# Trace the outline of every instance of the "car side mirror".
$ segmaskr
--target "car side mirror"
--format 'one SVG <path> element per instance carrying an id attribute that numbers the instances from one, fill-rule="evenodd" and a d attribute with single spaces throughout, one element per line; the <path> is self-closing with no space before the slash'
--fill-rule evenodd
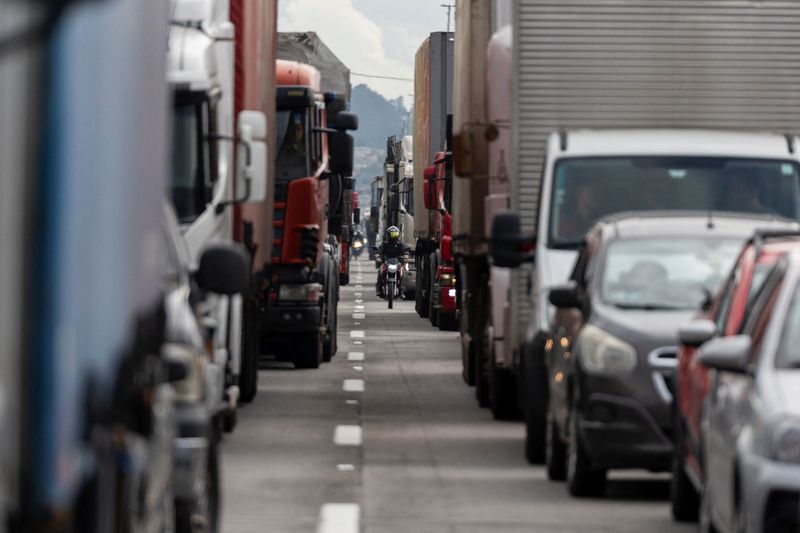
<path id="1" fill-rule="evenodd" d="M 746 335 L 735 335 L 737 336 L 722 337 L 711 340 L 702 346 L 699 353 L 699 362 L 703 365 L 709 368 L 741 374 L 745 374 L 749 372 L 749 357 L 752 341 L 750 337 Z"/>
<path id="2" fill-rule="evenodd" d="M 716 335 L 717 331 L 716 325 L 713 321 L 706 319 L 696 319 L 684 325 L 679 328 L 679 341 L 684 345 L 691 347 L 697 348 L 709 341 Z"/>
<path id="3" fill-rule="evenodd" d="M 336 117 L 334 125 L 335 130 L 344 131 L 348 130 L 352 131 L 358 129 L 358 116 L 352 113 L 346 112 L 339 112 Z"/>
<path id="4" fill-rule="evenodd" d="M 238 138 L 242 141 L 237 146 L 236 196 L 238 201 L 252 203 L 261 202 L 266 199 L 268 182 L 268 153 L 267 140 L 268 132 L 266 115 L 258 111 L 241 111 L 238 117 Z"/>
<path id="5" fill-rule="evenodd" d="M 330 163 L 330 169 L 332 173 L 344 176 L 352 176 L 354 163 L 354 144 L 353 137 L 348 134 L 343 130 L 339 130 L 329 136 L 331 160 Z M 340 114 L 337 118 L 337 123 L 339 118 L 343 114 Z"/>
<path id="6" fill-rule="evenodd" d="M 569 281 L 568 283 L 552 287 L 549 292 L 549 300 L 552 305 L 559 309 L 569 309 L 580 308 L 582 305 L 582 300 L 579 294 L 577 284 L 573 281 Z"/>
<path id="7" fill-rule="evenodd" d="M 202 289 L 224 295 L 246 294 L 250 288 L 250 257 L 246 248 L 240 244 L 227 243 L 210 245 L 203 252 L 200 258 L 199 265 L 195 278 Z"/>
<path id="8" fill-rule="evenodd" d="M 399 184 L 392 184 L 390 187 L 390 192 L 394 194 L 395 194 L 399 193 L 400 189 Z"/>
<path id="9" fill-rule="evenodd" d="M 490 256 L 495 266 L 507 268 L 516 268 L 525 263 L 533 260 L 534 239 L 533 235 L 522 235 L 520 220 L 517 214 L 506 210 L 495 215 L 492 224 L 489 250 Z"/>

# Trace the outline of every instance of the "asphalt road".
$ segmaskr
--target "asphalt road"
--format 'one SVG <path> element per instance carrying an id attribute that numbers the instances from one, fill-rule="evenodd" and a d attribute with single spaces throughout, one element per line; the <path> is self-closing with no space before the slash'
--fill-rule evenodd
<path id="1" fill-rule="evenodd" d="M 523 532 L 666 532 L 695 531 L 695 527 L 672 523 L 668 506 L 668 478 L 637 472 L 613 472 L 605 499 L 572 500 L 563 484 L 549 482 L 542 467 L 532 467 L 524 461 L 522 446 L 524 431 L 521 423 L 498 422 L 475 404 L 474 391 L 463 383 L 460 372 L 460 350 L 457 332 L 440 332 L 415 314 L 412 302 L 399 301 L 393 310 L 375 296 L 373 265 L 364 261 L 354 264 L 351 286 L 342 288 L 339 312 L 339 351 L 333 361 L 318 370 L 298 371 L 274 362 L 259 372 L 259 393 L 254 403 L 241 409 L 236 432 L 223 441 L 223 531 L 239 533 L 290 532 Z"/>

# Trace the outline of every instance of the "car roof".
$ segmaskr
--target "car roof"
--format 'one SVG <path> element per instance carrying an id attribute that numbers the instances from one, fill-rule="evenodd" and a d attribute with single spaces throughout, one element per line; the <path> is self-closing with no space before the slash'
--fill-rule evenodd
<path id="1" fill-rule="evenodd" d="M 632 155 L 672 155 L 717 157 L 737 157 L 779 159 L 795 159 L 794 149 L 797 139 L 793 136 L 766 132 L 754 133 L 717 130 L 686 129 L 600 129 L 596 130 L 579 130 L 555 133 L 551 136 L 550 143 L 561 148 L 561 157 Z"/>
<path id="2" fill-rule="evenodd" d="M 738 213 L 683 211 L 649 211 L 620 213 L 603 218 L 596 224 L 595 229 L 603 234 L 603 239 L 626 239 L 652 237 L 695 237 L 703 235 L 724 236 L 747 239 L 757 230 L 784 229 L 800 230 L 800 224 L 779 216 Z"/>

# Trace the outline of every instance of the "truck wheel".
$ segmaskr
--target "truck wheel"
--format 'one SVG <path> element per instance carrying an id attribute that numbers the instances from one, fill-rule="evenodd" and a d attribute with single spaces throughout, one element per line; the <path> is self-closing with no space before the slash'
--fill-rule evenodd
<path id="1" fill-rule="evenodd" d="M 438 328 L 439 318 L 439 311 L 434 308 L 434 292 L 436 288 L 434 283 L 436 271 L 438 266 L 436 256 L 436 254 L 431 254 L 429 261 L 429 275 L 428 308 L 428 315 L 431 325 Z"/>
<path id="2" fill-rule="evenodd" d="M 487 355 L 489 359 L 489 398 L 490 408 L 494 418 L 498 420 L 513 420 L 521 418 L 517 405 L 516 390 L 516 382 L 513 375 L 509 369 L 501 368 L 497 366 L 493 352 L 489 351 Z"/>
<path id="3" fill-rule="evenodd" d="M 323 345 L 323 362 L 330 362 L 337 350 L 337 325 L 338 327 L 337 315 L 338 303 L 333 292 L 329 297 L 325 315 L 326 323 L 326 328 L 325 341 Z"/>
<path id="4" fill-rule="evenodd" d="M 241 354 L 242 358 L 241 367 L 239 378 L 240 396 L 241 403 L 251 403 L 256 396 L 258 389 L 259 343 L 258 319 L 253 303 L 249 299 L 245 299 L 243 306 L 243 325 Z"/>
<path id="5" fill-rule="evenodd" d="M 219 529 L 220 491 L 220 479 L 217 437 L 211 436 L 209 440 L 208 456 L 201 492 L 196 501 L 180 499 L 175 502 L 175 511 L 176 533 L 194 533 L 200 531 L 211 533 L 217 533 Z"/>
<path id="6" fill-rule="evenodd" d="M 522 409 L 524 418 L 526 434 L 525 443 L 525 457 L 530 464 L 541 464 L 545 458 L 546 426 L 546 415 L 548 407 L 548 395 L 546 371 L 543 358 L 544 340 L 542 336 L 537 336 L 533 343 L 527 343 L 522 347 L 521 368 L 522 381 L 521 385 Z"/>
<path id="7" fill-rule="evenodd" d="M 454 331 L 458 330 L 458 322 L 456 314 L 451 314 L 449 313 L 443 314 L 440 312 L 437 314 L 438 318 L 438 329 L 442 331 Z"/>
<path id="8" fill-rule="evenodd" d="M 476 398 L 480 407 L 484 408 L 489 407 L 489 393 L 488 366 L 484 351 L 481 346 L 481 340 L 470 340 L 470 349 L 474 352 L 473 359 L 475 366 L 475 376 Z"/>
<path id="9" fill-rule="evenodd" d="M 227 408 L 221 415 L 221 428 L 224 433 L 232 433 L 234 430 L 238 422 L 238 413 L 237 409 Z"/>
<path id="10" fill-rule="evenodd" d="M 569 493 L 575 497 L 601 497 L 605 491 L 608 471 L 594 467 L 578 430 L 578 416 L 576 402 L 573 403 L 570 413 L 570 434 L 568 442 L 567 481 Z"/>
<path id="11" fill-rule="evenodd" d="M 418 314 L 422 318 L 428 318 L 429 313 L 430 284 L 428 278 L 428 266 L 426 260 L 426 256 L 422 255 L 417 266 L 417 277 L 415 281 L 416 285 L 415 296 L 415 308 Z"/>
<path id="12" fill-rule="evenodd" d="M 323 345 L 321 332 L 315 331 L 306 336 L 295 338 L 296 350 L 293 356 L 293 363 L 296 369 L 318 369 L 322 362 Z"/>

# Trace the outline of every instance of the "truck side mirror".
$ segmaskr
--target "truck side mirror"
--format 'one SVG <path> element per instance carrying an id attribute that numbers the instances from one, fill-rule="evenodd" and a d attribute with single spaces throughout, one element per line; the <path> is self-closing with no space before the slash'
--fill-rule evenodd
<path id="1" fill-rule="evenodd" d="M 353 211 L 353 224 L 358 225 L 360 224 L 361 220 L 361 212 L 360 208 L 355 208 Z"/>
<path id="2" fill-rule="evenodd" d="M 492 223 L 489 253 L 494 265 L 499 267 L 510 268 L 517 268 L 524 263 L 533 261 L 534 235 L 522 235 L 520 220 L 516 213 L 507 211 L 496 214 Z"/>
<path id="3" fill-rule="evenodd" d="M 200 258 L 199 265 L 195 278 L 202 289 L 215 293 L 225 295 L 246 294 L 250 289 L 250 257 L 248 251 L 240 243 L 211 244 L 204 250 Z"/>
<path id="4" fill-rule="evenodd" d="M 337 114 L 335 121 L 335 129 L 341 131 L 351 130 L 352 131 L 358 129 L 358 116 L 352 113 L 346 112 L 341 112 Z"/>
<path id="5" fill-rule="evenodd" d="M 441 238 L 440 248 L 442 260 L 446 263 L 451 263 L 453 259 L 452 254 L 452 238 L 450 235 L 446 235 Z"/>
<path id="6" fill-rule="evenodd" d="M 267 172 L 268 165 L 267 130 L 267 119 L 264 113 L 257 111 L 241 111 L 238 117 L 238 129 L 237 158 L 236 164 L 237 168 L 235 185 L 237 201 L 242 202 L 261 202 L 266 199 L 268 179 Z"/>
<path id="7" fill-rule="evenodd" d="M 569 281 L 568 283 L 552 287 L 549 292 L 549 300 L 551 304 L 560 309 L 567 309 L 580 308 L 582 305 L 582 301 L 580 297 L 576 283 L 573 281 Z"/>
<path id="8" fill-rule="evenodd" d="M 436 177 L 436 169 L 433 165 L 425 168 L 423 172 L 424 182 L 423 197 L 424 195 L 424 207 L 429 210 L 433 210 L 438 208 L 435 195 L 436 189 L 434 180 Z"/>
<path id="9" fill-rule="evenodd" d="M 354 154 L 354 145 L 353 138 L 343 130 L 330 134 L 329 138 L 331 158 L 330 169 L 332 173 L 344 176 L 352 176 L 353 172 Z M 337 119 L 342 116 L 341 112 Z"/>
<path id="10" fill-rule="evenodd" d="M 390 187 L 390 192 L 394 194 L 398 194 L 400 191 L 400 189 L 399 184 L 392 184 Z"/>

